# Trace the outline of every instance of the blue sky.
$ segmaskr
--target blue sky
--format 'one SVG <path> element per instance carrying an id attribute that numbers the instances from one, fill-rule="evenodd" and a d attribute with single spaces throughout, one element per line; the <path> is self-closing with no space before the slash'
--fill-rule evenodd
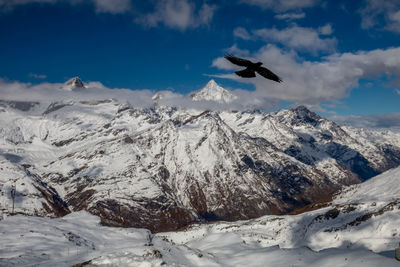
<path id="1" fill-rule="evenodd" d="M 279 101 L 280 105 L 276 108 L 304 104 L 325 115 L 380 114 L 400 112 L 400 1 L 377 0 L 344 1 L 310 0 L 290 0 L 286 1 L 268 0 L 228 1 L 163 0 L 141 1 L 118 0 L 0 0 L 0 76 L 4 81 L 39 84 L 44 82 L 58 83 L 77 75 L 85 81 L 99 81 L 109 88 L 168 90 L 183 94 L 200 89 L 212 76 L 221 85 L 232 90 L 238 89 L 249 90 L 253 98 Z M 259 78 L 250 80 L 240 79 L 231 74 L 237 69 L 222 58 L 228 52 L 240 56 L 261 61 L 284 80 L 282 86 Z"/>

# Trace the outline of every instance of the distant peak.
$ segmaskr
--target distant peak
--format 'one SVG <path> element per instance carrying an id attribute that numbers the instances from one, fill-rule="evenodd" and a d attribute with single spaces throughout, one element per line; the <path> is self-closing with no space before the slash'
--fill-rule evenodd
<path id="1" fill-rule="evenodd" d="M 300 123 L 304 123 L 316 125 L 320 122 L 323 118 L 314 112 L 309 110 L 306 106 L 302 105 L 299 106 L 290 110 L 292 113 L 291 117 L 292 115 L 293 122 Z"/>
<path id="2" fill-rule="evenodd" d="M 61 89 L 71 91 L 77 91 L 82 89 L 86 87 L 85 86 L 82 81 L 79 77 L 74 77 L 70 79 L 61 86 Z"/>
<path id="3" fill-rule="evenodd" d="M 310 113 L 311 112 L 306 106 L 302 105 L 299 106 L 293 109 L 293 110 L 297 112 L 301 112 Z"/>
<path id="4" fill-rule="evenodd" d="M 226 89 L 225 89 L 216 83 L 215 80 L 211 79 L 202 89 L 192 94 L 191 95 L 192 100 L 197 101 L 205 100 L 210 101 L 215 101 L 221 103 L 228 103 L 233 101 L 238 98 L 228 90 Z"/>

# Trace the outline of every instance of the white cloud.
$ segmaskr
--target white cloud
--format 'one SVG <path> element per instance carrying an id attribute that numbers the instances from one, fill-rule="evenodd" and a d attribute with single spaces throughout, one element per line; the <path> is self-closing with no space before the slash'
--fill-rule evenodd
<path id="1" fill-rule="evenodd" d="M 365 0 L 365 6 L 359 10 L 360 15 L 361 13 L 362 20 L 361 24 L 362 28 L 367 29 L 375 27 L 382 28 L 391 31 L 395 32 L 400 33 L 400 1 L 396 0 Z"/>
<path id="2" fill-rule="evenodd" d="M 384 50 L 379 49 L 370 51 L 362 51 L 355 53 L 351 53 L 335 54 L 325 57 L 320 61 L 309 61 L 301 59 L 294 50 L 288 51 L 284 50 L 274 45 L 268 45 L 263 47 L 250 57 L 258 60 L 264 62 L 265 66 L 282 78 L 283 83 L 276 83 L 261 77 L 249 79 L 235 77 L 234 79 L 246 83 L 252 84 L 256 87 L 255 95 L 297 103 L 313 105 L 328 101 L 333 101 L 347 97 L 352 88 L 357 87 L 360 79 L 367 79 L 378 78 L 384 75 L 390 78 L 396 78 L 394 84 L 400 84 L 400 48 L 392 48 Z M 217 67 L 224 70 L 233 69 L 234 66 L 222 58 L 213 60 L 213 66 Z M 232 78 L 232 76 L 218 76 L 221 78 Z"/>
<path id="3" fill-rule="evenodd" d="M 299 12 L 301 13 L 286 13 L 278 14 L 274 16 L 276 19 L 285 20 L 293 20 L 305 18 L 305 13 L 303 12 Z"/>
<path id="4" fill-rule="evenodd" d="M 318 28 L 318 32 L 322 35 L 330 35 L 334 32 L 333 31 L 331 24 L 327 24 Z"/>
<path id="5" fill-rule="evenodd" d="M 236 27 L 238 28 L 235 28 L 233 32 L 234 36 L 240 38 L 244 40 L 249 40 L 253 37 L 250 34 L 245 28 L 241 27 Z"/>
<path id="6" fill-rule="evenodd" d="M 206 110 L 242 110 L 258 108 L 269 109 L 276 109 L 280 103 L 276 100 L 273 100 L 266 97 L 262 97 L 254 98 L 254 92 L 250 92 L 246 90 L 237 89 L 230 92 L 239 98 L 229 103 L 220 103 L 213 101 L 193 101 L 188 95 L 184 95 L 176 93 L 169 91 L 161 91 L 158 93 L 162 95 L 158 101 L 159 105 L 167 106 L 171 106 L 183 108 Z"/>
<path id="7" fill-rule="evenodd" d="M 290 10 L 299 10 L 304 8 L 308 8 L 312 7 L 316 5 L 321 1 L 317 0 L 243 0 L 240 2 L 244 3 L 261 7 L 261 8 L 273 10 L 276 12 L 284 12 Z"/>
<path id="8" fill-rule="evenodd" d="M 395 92 L 400 95 L 400 89 L 395 89 Z"/>
<path id="9" fill-rule="evenodd" d="M 400 131 L 400 113 L 391 113 L 387 114 L 379 114 L 361 115 L 333 116 L 328 118 L 342 125 L 349 125 L 360 128 L 381 129 L 388 129 L 396 131 Z"/>
<path id="10" fill-rule="evenodd" d="M 225 58 L 221 57 L 214 59 L 212 63 L 212 66 L 224 70 L 234 70 L 238 67 L 228 62 Z M 221 77 L 224 78 L 226 77 Z"/>
<path id="11" fill-rule="evenodd" d="M 94 3 L 96 12 L 101 13 L 109 13 L 113 14 L 124 13 L 132 9 L 130 0 L 92 0 Z"/>
<path id="12" fill-rule="evenodd" d="M 230 54 L 233 54 L 243 56 L 248 56 L 250 53 L 250 51 L 248 50 L 238 48 L 238 47 L 235 43 L 234 45 L 226 49 L 226 52 Z"/>
<path id="13" fill-rule="evenodd" d="M 216 9 L 216 6 L 210 5 L 203 3 L 201 7 L 197 8 L 195 3 L 191 1 L 187 0 L 161 0 L 156 4 L 154 12 L 147 14 L 143 15 L 136 19 L 136 23 L 137 22 L 149 27 L 155 27 L 159 25 L 159 24 L 163 24 L 168 27 L 181 30 L 185 30 L 188 28 L 193 28 L 204 25 L 208 25 L 212 18 Z"/>
<path id="14" fill-rule="evenodd" d="M 326 32 L 330 29 L 328 28 L 318 31 L 314 29 L 293 25 L 293 26 L 280 30 L 273 28 L 268 28 L 253 30 L 251 37 L 253 39 L 261 39 L 267 42 L 273 42 L 280 43 L 285 46 L 300 51 L 304 51 L 309 52 L 315 55 L 319 52 L 334 52 L 337 42 L 336 38 L 321 38 L 322 31 Z M 241 36 L 235 35 L 239 38 Z"/>

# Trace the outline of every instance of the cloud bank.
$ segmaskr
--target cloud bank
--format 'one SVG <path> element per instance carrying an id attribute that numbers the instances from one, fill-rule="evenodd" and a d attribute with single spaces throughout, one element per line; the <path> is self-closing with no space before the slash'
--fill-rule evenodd
<path id="1" fill-rule="evenodd" d="M 187 95 L 176 93 L 168 90 L 157 92 L 158 97 L 154 97 L 156 92 L 152 90 L 136 90 L 116 88 L 109 88 L 105 86 L 100 82 L 90 82 L 85 84 L 86 88 L 72 91 L 60 89 L 63 83 L 41 83 L 36 85 L 14 81 L 7 81 L 0 78 L 0 100 L 37 102 L 41 103 L 45 106 L 53 102 L 70 101 L 96 100 L 113 99 L 117 100 L 122 103 L 127 103 L 136 108 L 147 108 L 154 107 L 155 104 L 181 108 L 205 110 L 205 109 L 216 110 L 247 110 L 260 109 L 269 110 L 276 109 L 279 105 L 279 101 L 268 97 L 255 97 L 254 92 L 238 89 L 231 92 L 239 98 L 231 103 L 220 103 L 213 101 L 193 101 L 190 97 L 191 92 Z"/>
<path id="2" fill-rule="evenodd" d="M 337 116 L 333 116 L 328 118 L 342 125 L 349 125 L 354 126 L 359 128 L 382 129 L 389 129 L 395 131 L 400 131 L 400 113 L 392 113 L 388 114 L 382 114 L 360 115 Z"/>
<path id="3" fill-rule="evenodd" d="M 36 85 L 14 81 L 7 81 L 3 79 L 0 79 L 0 100 L 17 101 L 26 101 L 46 103 L 65 101 L 99 100 L 108 99 L 116 99 L 124 103 L 127 101 L 133 105 L 139 107 L 147 107 L 153 104 L 151 98 L 154 92 L 150 90 L 138 90 L 134 91 L 127 89 L 114 89 L 108 88 L 99 82 L 91 82 L 86 84 L 86 88 L 79 91 L 70 91 L 59 89 L 64 84 L 60 83 L 41 83 Z"/>
<path id="4" fill-rule="evenodd" d="M 362 51 L 355 53 L 337 53 L 324 57 L 319 61 L 311 61 L 302 59 L 294 50 L 285 50 L 274 45 L 266 45 L 251 55 L 250 58 L 264 62 L 264 64 L 283 79 L 283 83 L 275 83 L 260 77 L 252 79 L 239 78 L 232 75 L 218 75 L 218 77 L 223 78 L 233 79 L 241 82 L 253 84 L 256 89 L 255 93 L 257 96 L 288 101 L 301 104 L 316 105 L 325 101 L 334 101 L 348 96 L 352 88 L 358 87 L 360 79 L 373 79 L 385 76 L 394 84 L 400 84 L 400 48 L 378 49 L 370 51 Z M 221 57 L 214 60 L 212 65 L 222 70 L 230 70 L 238 68 L 231 64 Z"/>

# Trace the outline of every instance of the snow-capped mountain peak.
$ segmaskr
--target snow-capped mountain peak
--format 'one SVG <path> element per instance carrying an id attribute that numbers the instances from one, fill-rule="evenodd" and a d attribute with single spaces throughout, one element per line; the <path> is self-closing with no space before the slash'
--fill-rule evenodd
<path id="1" fill-rule="evenodd" d="M 79 77 L 75 77 L 70 79 L 62 85 L 60 89 L 70 91 L 77 91 L 81 90 L 85 88 L 85 86 L 82 81 Z"/>
<path id="2" fill-rule="evenodd" d="M 229 103 L 237 99 L 237 96 L 236 96 L 229 91 L 220 86 L 212 79 L 202 89 L 192 94 L 191 95 L 192 100 L 197 101 L 206 100 L 211 101 L 215 101 L 221 103 Z"/>

